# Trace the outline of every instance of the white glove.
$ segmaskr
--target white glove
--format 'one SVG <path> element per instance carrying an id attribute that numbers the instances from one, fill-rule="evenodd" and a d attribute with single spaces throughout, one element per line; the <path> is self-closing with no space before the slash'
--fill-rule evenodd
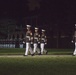
<path id="1" fill-rule="evenodd" d="M 73 39 L 71 42 L 74 43 Z"/>
<path id="2" fill-rule="evenodd" d="M 37 43 L 40 44 L 40 42 Z"/>
<path id="3" fill-rule="evenodd" d="M 25 42 L 23 40 L 23 44 L 25 44 Z"/>
<path id="4" fill-rule="evenodd" d="M 46 42 L 45 45 L 47 44 Z"/>
<path id="5" fill-rule="evenodd" d="M 33 42 L 30 43 L 33 44 Z"/>

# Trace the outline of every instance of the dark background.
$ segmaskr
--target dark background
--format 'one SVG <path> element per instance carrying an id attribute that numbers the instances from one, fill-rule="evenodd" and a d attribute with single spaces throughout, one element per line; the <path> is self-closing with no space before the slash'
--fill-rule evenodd
<path id="1" fill-rule="evenodd" d="M 0 0 L 0 27 L 5 21 L 5 20 L 11 19 L 16 21 L 16 24 L 13 25 L 16 25 L 18 27 L 22 26 L 24 29 L 26 26 L 26 24 L 31 24 L 32 28 L 32 29 L 36 26 L 40 28 L 41 31 L 42 28 L 46 30 L 46 34 L 48 38 L 49 42 L 48 40 L 48 43 L 47 47 L 55 48 L 53 47 L 60 48 L 72 48 L 74 47 L 72 43 L 71 42 L 74 31 L 74 25 L 76 22 L 76 4 L 75 4 L 76 2 L 71 0 L 66 0 L 68 1 L 64 0 Z M 4 20 L 4 22 L 1 23 L 2 20 Z M 7 24 L 4 25 L 6 26 L 9 24 L 5 25 Z"/>

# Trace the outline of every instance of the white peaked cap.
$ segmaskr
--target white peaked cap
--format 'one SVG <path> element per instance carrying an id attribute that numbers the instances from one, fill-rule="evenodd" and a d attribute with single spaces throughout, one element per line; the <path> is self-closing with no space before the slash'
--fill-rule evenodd
<path id="1" fill-rule="evenodd" d="M 38 29 L 36 26 L 35 29 Z"/>
<path id="2" fill-rule="evenodd" d="M 27 27 L 31 27 L 31 25 L 26 25 Z"/>
<path id="3" fill-rule="evenodd" d="M 76 23 L 75 26 L 76 28 Z"/>
<path id="4" fill-rule="evenodd" d="M 42 29 L 43 32 L 46 32 L 44 31 L 46 30 Z"/>

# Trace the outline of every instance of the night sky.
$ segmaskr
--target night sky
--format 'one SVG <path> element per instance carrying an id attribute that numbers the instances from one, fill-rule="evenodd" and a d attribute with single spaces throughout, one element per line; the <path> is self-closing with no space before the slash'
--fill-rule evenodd
<path id="1" fill-rule="evenodd" d="M 19 19 L 23 19 L 24 17 L 28 17 L 37 15 L 38 16 L 40 21 L 39 21 L 40 23 L 38 24 L 45 25 L 51 25 L 55 24 L 54 25 L 58 24 L 59 25 L 64 25 L 62 26 L 67 25 L 74 25 L 76 22 L 76 2 L 71 0 L 0 0 L 0 19 L 3 18 L 8 18 Z"/>
<path id="2" fill-rule="evenodd" d="M 19 26 L 21 25 L 24 29 L 26 26 L 26 24 L 30 24 L 32 25 L 32 29 L 34 29 L 35 26 L 38 26 L 41 31 L 42 28 L 46 30 L 46 34 L 49 39 L 50 40 L 52 41 L 52 45 L 53 44 L 53 40 L 52 39 L 55 34 L 56 37 L 57 35 L 59 39 L 61 37 L 59 36 L 64 36 L 66 37 L 66 41 L 65 38 L 63 41 L 65 41 L 64 43 L 64 47 L 67 39 L 69 42 L 70 44 L 70 42 L 72 39 L 72 38 L 74 31 L 74 25 L 76 22 L 76 4 L 75 0 L 0 0 L 0 22 L 2 18 L 3 19 L 6 19 L 4 18 L 9 19 L 7 18 L 11 19 L 16 20 L 17 24 L 14 24 Z M 28 21 L 30 22 L 27 22 L 26 18 L 28 18 Z M 50 41 L 49 42 L 49 47 L 50 45 Z M 70 37 L 67 37 L 68 36 Z M 63 42 L 62 43 L 63 45 Z"/>
<path id="3" fill-rule="evenodd" d="M 22 17 L 26 17 L 27 16 L 31 14 L 28 14 L 32 11 L 35 11 L 36 7 L 38 9 L 40 9 L 40 3 L 38 2 L 42 2 L 40 0 L 36 1 L 38 0 L 0 0 L 0 16 L 2 17 L 6 17 L 4 16 L 9 17 L 13 18 L 13 17 L 17 18 L 18 16 L 18 18 Z"/>

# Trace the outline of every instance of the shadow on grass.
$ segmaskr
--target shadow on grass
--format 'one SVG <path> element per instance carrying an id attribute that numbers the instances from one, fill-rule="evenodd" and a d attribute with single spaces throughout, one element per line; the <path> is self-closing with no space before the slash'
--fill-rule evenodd
<path id="1" fill-rule="evenodd" d="M 25 51 L 25 48 L 19 49 L 21 48 L 0 48 L 0 55 L 24 55 Z M 47 56 L 48 55 L 72 55 L 73 53 L 73 49 L 46 49 L 48 52 Z M 36 55 L 38 55 L 37 52 Z M 45 52 L 44 55 L 46 55 Z M 30 56 L 30 53 L 29 54 Z"/>

